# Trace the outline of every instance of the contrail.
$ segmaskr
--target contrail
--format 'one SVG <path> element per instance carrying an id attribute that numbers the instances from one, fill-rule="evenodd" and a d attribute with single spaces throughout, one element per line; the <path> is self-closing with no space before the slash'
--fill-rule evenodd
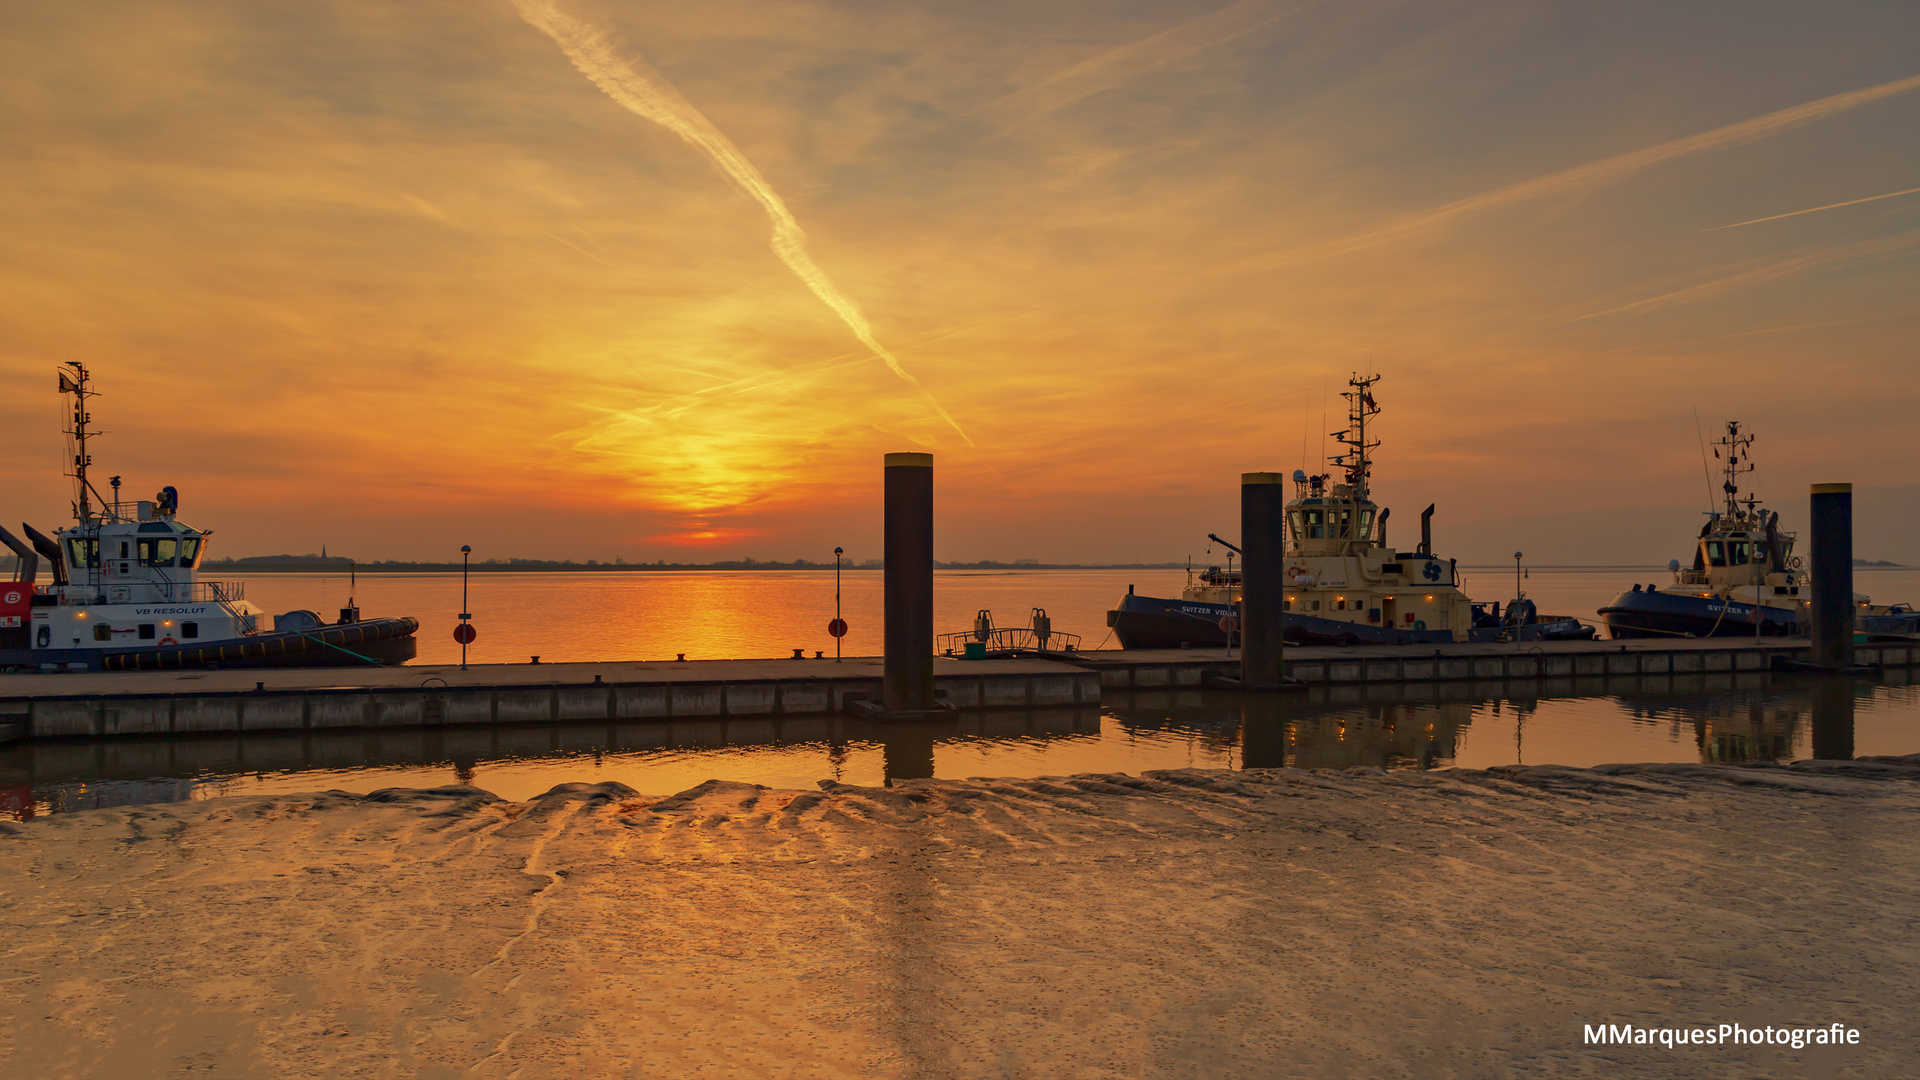
<path id="1" fill-rule="evenodd" d="M 1879 195 L 1826 205 L 1712 228 L 1703 231 L 1718 231 L 1752 224 L 1768 222 L 1817 212 L 1825 210 L 1850 206 L 1920 192 L 1920 188 L 1913 188 Z"/>
<path id="2" fill-rule="evenodd" d="M 1056 110 L 1111 88 L 1146 71 L 1153 70 L 1250 33 L 1281 17 L 1286 12 L 1275 10 L 1271 0 L 1238 0 L 1224 7 L 1132 43 L 1103 52 L 982 107 L 980 112 L 1001 118 L 1003 132 L 1027 117 Z"/>
<path id="3" fill-rule="evenodd" d="M 1563 326 L 1618 314 L 1639 314 L 1659 308 L 1705 300 L 1746 284 L 1777 279 L 1806 271 L 1897 252 L 1920 244 L 1920 229 L 1846 244 L 1816 246 L 1784 258 L 1745 264 L 1748 269 L 1700 284 L 1584 315 L 1555 325 Z"/>
<path id="4" fill-rule="evenodd" d="M 1690 154 L 1739 146 L 1885 98 L 1920 87 L 1920 74 L 1862 89 L 1846 92 L 1683 138 L 1599 160 L 1448 203 L 1362 235 L 1290 253 L 1252 258 L 1220 268 L 1224 270 L 1258 269 L 1348 252 L 1397 239 L 1428 226 L 1510 204 L 1557 194 L 1585 186 L 1614 181 L 1661 163 Z"/>
<path id="5" fill-rule="evenodd" d="M 656 71 L 636 57 L 621 57 L 597 28 L 576 19 L 544 0 L 513 0 L 523 19 L 555 40 L 578 70 L 621 106 L 668 129 L 705 154 L 744 192 L 760 203 L 773 223 L 771 246 L 783 263 L 847 324 L 857 339 L 883 360 L 896 375 L 914 387 L 969 446 L 974 445 L 959 424 L 874 336 L 858 305 L 838 289 L 812 259 L 804 244 L 805 235 L 783 202 L 757 170 L 718 128 Z"/>

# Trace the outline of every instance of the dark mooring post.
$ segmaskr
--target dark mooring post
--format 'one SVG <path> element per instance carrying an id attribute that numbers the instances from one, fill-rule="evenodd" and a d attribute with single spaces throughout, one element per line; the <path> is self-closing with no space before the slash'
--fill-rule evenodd
<path id="1" fill-rule="evenodd" d="M 889 453 L 884 458 L 884 709 L 890 713 L 924 712 L 933 709 L 933 455 L 922 453 Z"/>
<path id="2" fill-rule="evenodd" d="M 1243 473 L 1241 543 L 1243 553 L 1241 629 L 1242 655 L 1241 685 L 1248 691 L 1277 688 L 1283 681 L 1284 545 L 1283 541 L 1284 477 L 1278 472 Z"/>
<path id="3" fill-rule="evenodd" d="M 1852 576 L 1851 484 L 1841 483 L 1811 485 L 1811 663 L 1835 671 L 1853 666 L 1854 618 Z"/>

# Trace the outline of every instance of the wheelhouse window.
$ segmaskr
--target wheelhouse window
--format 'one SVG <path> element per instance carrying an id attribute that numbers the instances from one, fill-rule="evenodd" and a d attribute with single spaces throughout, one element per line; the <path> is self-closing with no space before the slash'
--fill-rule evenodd
<path id="1" fill-rule="evenodd" d="M 77 568 L 99 567 L 99 543 L 97 539 L 75 538 L 67 538 L 69 566 Z"/>
<path id="2" fill-rule="evenodd" d="M 1303 535 L 1307 539 L 1325 539 L 1327 535 L 1325 512 L 1323 509 L 1315 508 L 1304 511 L 1306 531 Z"/>
<path id="3" fill-rule="evenodd" d="M 1741 540 L 1729 541 L 1729 564 L 1734 565 L 1744 565 L 1750 561 L 1750 542 Z"/>
<path id="4" fill-rule="evenodd" d="M 1374 510 L 1369 507 L 1363 507 L 1358 512 L 1358 538 L 1366 539 L 1372 537 L 1372 528 L 1374 516 Z"/>
<path id="5" fill-rule="evenodd" d="M 178 553 L 179 543 L 173 538 L 140 538 L 139 543 L 140 554 L 139 561 L 143 566 L 164 567 L 173 566 Z"/>
<path id="6" fill-rule="evenodd" d="M 1716 567 L 1725 567 L 1727 563 L 1724 544 L 1717 540 L 1704 541 L 1707 560 L 1710 565 Z"/>
<path id="7" fill-rule="evenodd" d="M 203 544 L 201 538 L 197 536 L 187 536 L 179 539 L 179 566 L 188 568 L 197 567 Z"/>

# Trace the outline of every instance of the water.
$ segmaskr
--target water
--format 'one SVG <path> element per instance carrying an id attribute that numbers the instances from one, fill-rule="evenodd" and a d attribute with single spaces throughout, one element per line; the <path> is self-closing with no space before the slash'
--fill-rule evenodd
<path id="1" fill-rule="evenodd" d="M 462 609 L 458 574 L 360 574 L 350 590 L 365 616 L 410 615 L 421 620 L 418 663 L 458 662 L 460 649 L 451 637 L 459 611 L 470 610 L 480 637 L 469 650 L 470 663 L 582 661 L 737 658 L 790 656 L 795 647 L 833 655 L 834 642 L 825 629 L 836 612 L 832 571 L 632 571 L 564 573 L 482 573 L 471 576 L 469 608 Z M 1182 570 L 975 571 L 941 570 L 935 574 L 935 624 L 937 633 L 967 630 L 978 610 L 991 610 L 997 625 L 1027 625 L 1032 608 L 1046 608 L 1055 630 L 1080 635 L 1084 648 L 1113 647 L 1104 617 L 1132 583 L 1145 595 L 1177 596 L 1186 579 Z M 1543 613 L 1593 619 L 1598 608 L 1631 585 L 1671 581 L 1665 569 L 1533 570 L 1523 584 Z M 350 594 L 345 574 L 271 574 L 245 578 L 247 599 L 272 614 L 310 608 L 331 619 Z M 847 655 L 878 655 L 882 650 L 882 576 L 879 570 L 856 570 L 842 576 L 841 609 L 851 629 L 842 645 Z M 1920 570 L 1858 571 L 1855 589 L 1882 601 L 1920 602 Z M 1478 599 L 1507 599 L 1514 593 L 1511 568 L 1461 568 L 1463 589 Z"/>
<path id="2" fill-rule="evenodd" d="M 20 816 L 101 806 L 257 794 L 471 783 L 512 799 L 530 798 L 562 782 L 616 780 L 648 794 L 668 794 L 716 778 L 803 789 L 822 779 L 877 785 L 892 777 L 1028 776 L 1188 767 L 1479 768 L 1515 763 L 1586 766 L 1615 762 L 1781 761 L 1836 754 L 1839 739 L 1856 755 L 1920 753 L 1920 691 L 1894 672 L 1883 682 L 1811 680 L 1758 674 L 1607 682 L 1604 696 L 1536 697 L 1518 685 L 1504 697 L 1462 697 L 1469 687 L 1373 688 L 1369 704 L 1328 701 L 1323 693 L 1248 699 L 1199 690 L 1112 696 L 1101 709 L 976 713 L 938 724 L 879 728 L 838 717 L 527 726 L 28 744 L 0 751 L 0 813 Z M 833 610 L 832 572 L 648 573 L 476 575 L 470 603 L 482 635 L 470 658 L 476 662 L 546 660 L 790 655 L 791 648 L 833 649 L 824 627 Z M 977 609 L 990 608 L 1003 623 L 1023 623 L 1028 608 L 1045 607 L 1060 630 L 1082 634 L 1091 648 L 1105 636 L 1104 613 L 1132 582 L 1143 592 L 1178 590 L 1180 571 L 942 571 L 936 577 L 937 630 L 964 630 Z M 420 616 L 423 662 L 458 659 L 450 634 L 460 599 L 457 575 L 363 575 L 355 594 L 365 613 Z M 1539 571 L 1525 583 L 1546 612 L 1588 613 L 1631 583 L 1663 580 L 1660 571 Z M 265 575 L 248 580 L 248 597 L 270 611 L 338 608 L 346 593 L 344 575 Z M 871 570 L 843 578 L 849 655 L 879 652 L 881 577 Z M 1857 588 L 1882 600 L 1920 597 L 1920 571 L 1878 571 L 1858 574 Z M 1494 586 L 1501 572 L 1482 570 L 1468 580 L 1476 594 L 1505 597 Z M 1394 700 L 1426 692 L 1442 700 Z"/>

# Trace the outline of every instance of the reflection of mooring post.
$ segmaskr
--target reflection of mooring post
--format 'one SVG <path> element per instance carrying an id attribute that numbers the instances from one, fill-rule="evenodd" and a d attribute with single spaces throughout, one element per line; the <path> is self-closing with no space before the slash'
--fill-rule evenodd
<path id="1" fill-rule="evenodd" d="M 890 785 L 893 780 L 931 778 L 935 775 L 934 752 L 937 730 L 936 725 L 924 722 L 885 725 L 882 729 L 884 779 Z"/>
<path id="2" fill-rule="evenodd" d="M 1279 768 L 1286 766 L 1287 730 L 1283 704 L 1286 694 L 1249 694 L 1241 697 L 1241 767 L 1246 769 Z"/>
<path id="3" fill-rule="evenodd" d="M 1846 483 L 1813 484 L 1811 490 L 1811 662 L 1816 666 L 1836 671 L 1853 666 L 1854 613 L 1852 583 L 1851 485 Z"/>
<path id="4" fill-rule="evenodd" d="M 884 457 L 884 709 L 890 713 L 927 711 L 933 709 L 933 462 L 931 453 L 889 453 Z"/>
<path id="5" fill-rule="evenodd" d="M 1241 495 L 1242 597 L 1240 621 L 1242 653 L 1241 684 L 1247 691 L 1277 688 L 1284 680 L 1283 648 L 1284 556 L 1282 521 L 1284 510 L 1283 475 L 1272 472 L 1243 473 Z"/>
<path id="6" fill-rule="evenodd" d="M 1850 760 L 1854 755 L 1854 693 L 1851 679 L 1813 679 L 1811 710 L 1811 750 L 1813 758 L 1831 760 Z"/>

